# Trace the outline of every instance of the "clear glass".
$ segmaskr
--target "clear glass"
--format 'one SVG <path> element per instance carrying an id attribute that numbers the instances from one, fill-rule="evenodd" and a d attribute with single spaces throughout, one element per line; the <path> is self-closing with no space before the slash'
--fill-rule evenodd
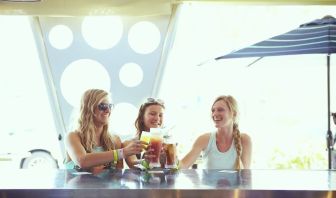
<path id="1" fill-rule="evenodd" d="M 153 149 L 152 153 L 154 156 L 150 161 L 150 167 L 161 167 L 160 162 L 160 155 L 163 143 L 163 134 L 159 128 L 151 128 L 150 131 L 151 135 L 150 142 L 150 149 Z"/>
<path id="2" fill-rule="evenodd" d="M 165 168 L 176 168 L 177 166 L 177 143 L 170 142 L 166 142 L 168 143 L 165 143 L 165 149 L 166 159 Z"/>
<path id="3" fill-rule="evenodd" d="M 140 140 L 145 142 L 149 144 L 150 142 L 151 137 L 151 133 L 150 133 L 146 131 L 142 131 L 141 135 Z"/>

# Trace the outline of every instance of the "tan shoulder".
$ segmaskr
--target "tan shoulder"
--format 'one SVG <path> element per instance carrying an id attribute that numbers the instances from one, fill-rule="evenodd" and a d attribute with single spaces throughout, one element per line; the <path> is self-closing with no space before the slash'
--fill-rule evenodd
<path id="1" fill-rule="evenodd" d="M 122 147 L 122 143 L 120 137 L 117 135 L 111 135 L 113 142 L 115 142 L 115 143 L 117 147 L 117 148 L 121 148 Z"/>
<path id="2" fill-rule="evenodd" d="M 207 140 L 207 142 L 210 138 L 211 133 L 205 133 L 199 136 L 199 138 L 203 140 Z"/>
<path id="3" fill-rule="evenodd" d="M 120 137 L 117 135 L 113 135 L 115 134 L 111 135 L 112 139 L 116 141 L 121 141 Z"/>
<path id="4" fill-rule="evenodd" d="M 249 135 L 245 133 L 241 133 L 241 138 L 242 144 L 246 145 L 247 144 L 251 144 L 251 140 L 252 141 L 250 136 Z"/>
<path id="5" fill-rule="evenodd" d="M 71 141 L 76 140 L 80 140 L 79 132 L 78 131 L 74 131 L 69 133 L 68 132 L 67 139 Z"/>
<path id="6" fill-rule="evenodd" d="M 205 149 L 208 144 L 210 137 L 211 133 L 205 133 L 201 135 L 196 139 L 195 144 L 196 145 L 199 147 L 201 147 L 201 149 Z"/>

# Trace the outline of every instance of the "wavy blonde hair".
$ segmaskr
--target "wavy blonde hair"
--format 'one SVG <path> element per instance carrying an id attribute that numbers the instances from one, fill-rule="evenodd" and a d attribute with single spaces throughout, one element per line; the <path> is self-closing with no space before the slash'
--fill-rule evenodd
<path id="1" fill-rule="evenodd" d="M 217 102 L 220 101 L 224 101 L 227 106 L 232 114 L 233 118 L 233 137 L 236 150 L 237 156 L 235 163 L 234 168 L 238 170 L 242 168 L 241 165 L 240 160 L 241 162 L 242 148 L 241 137 L 239 128 L 238 123 L 238 107 L 237 102 L 232 96 L 228 95 L 227 96 L 223 95 L 216 98 L 212 106 Z"/>
<path id="2" fill-rule="evenodd" d="M 94 111 L 97 107 L 100 102 L 105 98 L 109 96 L 109 95 L 106 91 L 98 89 L 88 89 L 83 95 L 81 101 L 80 111 L 80 115 L 78 121 L 78 128 L 77 130 L 79 134 L 81 142 L 83 146 L 88 153 L 92 152 L 94 147 L 97 146 L 97 142 L 95 140 L 95 127 L 93 119 L 94 119 Z M 108 133 L 108 123 L 103 127 L 103 131 L 101 137 L 101 142 L 104 150 L 108 151 L 114 149 L 114 145 L 112 140 L 112 136 Z"/>

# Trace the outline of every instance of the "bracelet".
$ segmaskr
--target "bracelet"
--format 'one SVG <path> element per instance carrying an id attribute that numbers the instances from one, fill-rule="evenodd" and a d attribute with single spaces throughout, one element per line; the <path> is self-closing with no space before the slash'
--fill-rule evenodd
<path id="1" fill-rule="evenodd" d="M 118 154 L 117 150 L 113 150 L 113 160 L 115 164 L 117 163 L 118 159 Z"/>
<path id="2" fill-rule="evenodd" d="M 123 149 L 119 149 L 117 150 L 118 154 L 118 160 L 120 160 L 124 158 Z"/>

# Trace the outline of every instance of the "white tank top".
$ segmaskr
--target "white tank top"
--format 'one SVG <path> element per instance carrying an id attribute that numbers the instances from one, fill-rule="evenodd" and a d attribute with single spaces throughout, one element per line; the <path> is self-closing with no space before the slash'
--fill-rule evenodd
<path id="1" fill-rule="evenodd" d="M 234 139 L 229 149 L 225 152 L 220 152 L 217 147 L 216 142 L 216 132 L 211 132 L 210 137 L 207 147 L 203 152 L 203 159 L 205 164 L 205 168 L 210 169 L 234 169 L 234 165 L 237 157 L 236 149 L 234 145 Z"/>

